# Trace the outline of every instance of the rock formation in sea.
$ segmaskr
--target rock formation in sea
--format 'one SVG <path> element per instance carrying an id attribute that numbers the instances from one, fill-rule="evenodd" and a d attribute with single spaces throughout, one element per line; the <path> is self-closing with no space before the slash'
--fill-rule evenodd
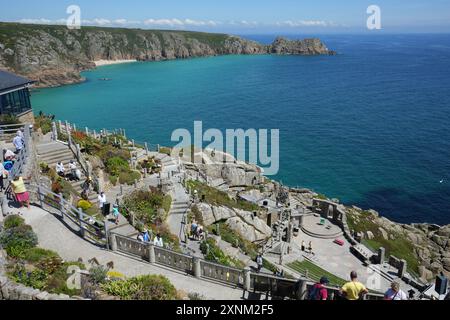
<path id="1" fill-rule="evenodd" d="M 279 37 L 273 44 L 268 46 L 232 35 L 195 32 L 105 28 L 84 27 L 79 30 L 69 30 L 65 26 L 31 25 L 8 23 L 0 23 L 0 68 L 9 70 L 37 81 L 36 87 L 47 87 L 75 83 L 83 81 L 80 72 L 95 67 L 94 61 L 103 60 L 125 60 L 156 61 L 231 54 L 290 54 L 307 55 L 334 54 L 318 39 L 307 39 L 300 41 L 292 41 Z"/>

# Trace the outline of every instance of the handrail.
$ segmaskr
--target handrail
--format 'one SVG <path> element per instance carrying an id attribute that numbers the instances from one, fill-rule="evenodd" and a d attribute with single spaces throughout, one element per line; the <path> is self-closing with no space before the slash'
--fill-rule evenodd
<path id="1" fill-rule="evenodd" d="M 15 179 L 16 177 L 21 175 L 25 166 L 27 162 L 30 151 L 30 144 L 31 136 L 30 127 L 29 125 L 25 125 L 23 135 L 24 133 L 24 145 L 22 149 L 17 156 L 12 169 L 11 170 L 8 176 L 8 180 L 11 181 Z"/>
<path id="2" fill-rule="evenodd" d="M 81 237 L 91 241 L 98 245 L 105 245 L 107 230 L 107 225 L 105 222 L 99 221 L 88 215 L 78 208 L 75 208 L 71 203 L 64 199 L 62 195 L 53 192 L 44 186 L 40 185 L 29 184 L 27 189 L 30 193 L 35 195 L 37 198 L 41 208 L 49 207 L 57 210 L 62 220 L 68 219 L 77 225 Z"/>

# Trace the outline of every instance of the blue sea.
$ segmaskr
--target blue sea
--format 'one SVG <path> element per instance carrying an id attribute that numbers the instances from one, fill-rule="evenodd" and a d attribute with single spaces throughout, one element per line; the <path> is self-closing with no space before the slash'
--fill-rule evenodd
<path id="1" fill-rule="evenodd" d="M 83 73 L 87 81 L 81 84 L 35 91 L 31 99 L 35 110 L 55 114 L 57 118 L 93 128 L 126 128 L 129 137 L 170 146 L 172 131 L 178 128 L 193 129 L 194 120 L 202 120 L 204 128 L 255 128 L 280 129 L 280 172 L 275 178 L 287 185 L 305 187 L 338 199 L 344 203 L 377 210 L 383 215 L 398 222 L 427 222 L 441 224 L 450 224 L 450 35 L 377 35 L 330 35 L 321 37 L 328 47 L 338 52 L 337 56 L 304 57 L 296 56 L 227 56 L 163 62 L 154 62 L 107 66 Z M 275 36 L 249 36 L 262 42 L 270 43 Z M 112 78 L 101 82 L 100 78 Z"/>

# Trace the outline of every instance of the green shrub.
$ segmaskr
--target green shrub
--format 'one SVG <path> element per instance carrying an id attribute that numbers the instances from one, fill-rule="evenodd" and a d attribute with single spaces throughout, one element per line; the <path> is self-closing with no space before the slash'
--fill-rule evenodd
<path id="1" fill-rule="evenodd" d="M 57 253 L 52 251 L 35 247 L 37 248 L 32 248 L 25 251 L 23 256 L 24 260 L 28 261 L 29 262 L 36 263 L 49 258 L 58 257 Z"/>
<path id="2" fill-rule="evenodd" d="M 118 181 L 118 176 L 109 175 L 109 179 L 110 183 L 114 186 L 116 186 Z"/>
<path id="3" fill-rule="evenodd" d="M 108 275 L 108 268 L 100 265 L 99 266 L 95 266 L 93 267 L 89 270 L 90 274 L 90 278 L 93 283 L 97 284 L 101 284 L 105 283 Z"/>
<path id="4" fill-rule="evenodd" d="M 0 243 L 5 249 L 9 256 L 14 257 L 22 258 L 27 250 L 32 248 L 36 246 L 38 242 L 37 236 L 29 225 L 23 225 L 9 229 L 3 230 L 0 234 Z"/>
<path id="5" fill-rule="evenodd" d="M 23 265 L 16 265 L 12 273 L 11 271 L 11 276 L 15 282 L 22 284 L 28 287 L 31 287 L 40 290 L 44 290 L 47 284 L 48 274 L 44 270 L 36 269 L 30 272 L 26 270 Z"/>
<path id="6" fill-rule="evenodd" d="M 140 180 L 141 176 L 141 174 L 137 171 L 129 171 L 125 172 L 121 172 L 119 175 L 119 183 L 121 184 L 132 185 L 134 184 L 136 180 Z"/>
<path id="7" fill-rule="evenodd" d="M 13 228 L 18 227 L 25 224 L 25 222 L 23 218 L 18 215 L 9 215 L 11 216 L 7 216 L 4 221 L 4 227 L 5 229 L 9 229 Z"/>
<path id="8" fill-rule="evenodd" d="M 211 238 L 206 239 L 208 240 L 203 241 L 200 245 L 200 249 L 204 256 L 207 261 L 210 261 L 227 266 L 239 268 L 243 268 L 244 266 L 242 262 L 232 258 L 226 255 L 217 245 L 216 241 Z"/>
<path id="9" fill-rule="evenodd" d="M 177 292 L 175 288 L 166 277 L 159 275 L 147 275 L 133 278 L 127 280 L 113 281 L 101 285 L 101 288 L 107 293 L 114 296 L 117 296 L 124 300 L 173 300 L 177 299 Z"/>
<path id="10" fill-rule="evenodd" d="M 118 157 L 113 157 L 109 159 L 108 159 L 105 164 L 108 173 L 114 176 L 118 176 L 123 172 L 128 172 L 130 168 L 129 169 L 129 164 L 125 159 Z"/>
<path id="11" fill-rule="evenodd" d="M 20 123 L 19 119 L 15 116 L 10 114 L 4 114 L 0 115 L 0 125 L 7 125 L 14 124 L 18 124 Z"/>
<path id="12" fill-rule="evenodd" d="M 35 128 L 41 128 L 43 134 L 46 134 L 52 131 L 52 121 L 51 117 L 45 116 L 43 113 L 42 115 L 36 116 L 35 119 L 35 125 L 34 123 Z"/>

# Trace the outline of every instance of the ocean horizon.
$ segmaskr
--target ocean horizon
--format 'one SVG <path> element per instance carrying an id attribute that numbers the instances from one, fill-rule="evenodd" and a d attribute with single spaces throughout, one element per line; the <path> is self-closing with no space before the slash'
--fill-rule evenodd
<path id="1" fill-rule="evenodd" d="M 450 34 L 319 35 L 328 48 L 338 52 L 337 56 L 282 56 L 266 55 L 244 56 L 224 56 L 160 62 L 140 62 L 129 64 L 105 66 L 82 73 L 87 80 L 80 84 L 32 91 L 33 111 L 54 114 L 57 118 L 95 129 L 110 128 L 125 128 L 129 137 L 163 145 L 175 145 L 169 140 L 174 129 L 183 128 L 192 130 L 194 121 L 201 120 L 205 128 L 280 129 L 280 170 L 278 175 L 269 177 L 293 187 L 305 187 L 350 205 L 374 209 L 390 219 L 403 223 L 424 222 L 443 224 L 450 224 L 450 210 L 447 206 L 450 195 L 450 131 L 448 125 L 450 110 L 450 96 L 448 88 L 448 75 L 450 71 Z M 251 35 L 246 37 L 266 44 L 274 40 L 274 35 Z M 287 35 L 288 38 L 304 38 L 308 35 Z M 100 81 L 107 77 L 112 81 Z"/>

